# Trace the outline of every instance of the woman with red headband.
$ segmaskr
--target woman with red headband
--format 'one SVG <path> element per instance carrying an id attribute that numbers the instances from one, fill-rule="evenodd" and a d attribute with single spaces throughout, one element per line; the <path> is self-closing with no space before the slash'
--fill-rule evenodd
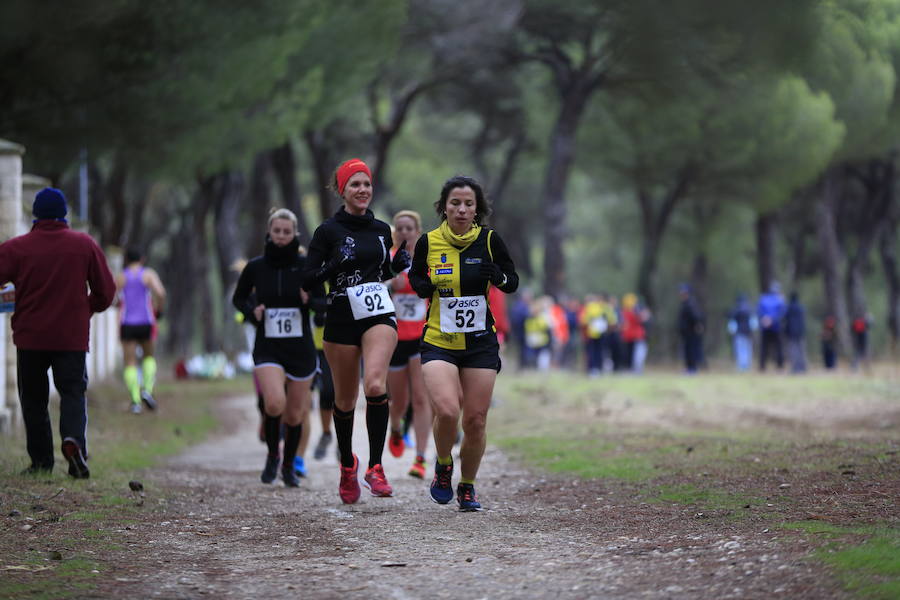
<path id="1" fill-rule="evenodd" d="M 360 159 L 351 159 L 340 165 L 334 174 L 332 185 L 343 201 L 343 205 L 334 216 L 321 224 L 315 232 L 309 247 L 305 285 L 311 288 L 327 280 L 329 284 L 329 302 L 324 331 L 324 351 L 332 370 L 335 393 L 333 420 L 340 458 L 339 496 L 347 505 L 359 500 L 358 460 L 352 449 L 352 430 L 359 383 L 360 358 L 364 365 L 363 383 L 366 400 L 366 423 L 369 440 L 369 462 L 363 482 L 374 496 L 391 496 L 393 491 L 386 479 L 381 463 L 389 417 L 386 383 L 389 362 L 397 342 L 397 327 L 394 309 L 387 286 L 382 283 L 408 268 L 411 259 L 403 244 L 392 260 L 390 253 L 391 231 L 388 224 L 376 219 L 369 208 L 372 198 L 372 177 L 368 166 Z"/>

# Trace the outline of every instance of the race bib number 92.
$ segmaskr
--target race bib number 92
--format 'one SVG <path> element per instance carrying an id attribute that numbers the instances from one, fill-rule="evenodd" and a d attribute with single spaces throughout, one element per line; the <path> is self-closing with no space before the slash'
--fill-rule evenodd
<path id="1" fill-rule="evenodd" d="M 379 282 L 373 282 L 347 288 L 347 293 L 354 319 L 359 320 L 371 317 L 394 312 L 394 306 L 386 286 Z"/>

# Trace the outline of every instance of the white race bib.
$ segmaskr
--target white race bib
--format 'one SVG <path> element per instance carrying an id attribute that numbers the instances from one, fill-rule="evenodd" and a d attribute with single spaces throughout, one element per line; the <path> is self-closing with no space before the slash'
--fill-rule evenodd
<path id="1" fill-rule="evenodd" d="M 446 333 L 466 333 L 482 331 L 486 330 L 486 322 L 487 300 L 485 296 L 458 297 L 440 298 L 440 329 Z"/>
<path id="2" fill-rule="evenodd" d="M 394 294 L 393 299 L 395 306 L 397 319 L 405 321 L 424 321 L 426 314 L 426 301 L 414 294 Z"/>
<path id="3" fill-rule="evenodd" d="M 297 338 L 302 337 L 303 333 L 301 316 L 301 312 L 299 308 L 267 308 L 265 311 L 265 336 L 268 338 Z"/>
<path id="4" fill-rule="evenodd" d="M 359 320 L 383 314 L 394 312 L 394 305 L 391 299 L 387 288 L 384 284 L 376 282 L 349 287 L 346 291 L 351 307 L 354 319 Z"/>

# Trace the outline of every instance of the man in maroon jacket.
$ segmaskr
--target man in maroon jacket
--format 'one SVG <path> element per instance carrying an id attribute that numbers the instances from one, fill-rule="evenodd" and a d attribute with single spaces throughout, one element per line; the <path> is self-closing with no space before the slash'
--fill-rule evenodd
<path id="1" fill-rule="evenodd" d="M 27 450 L 32 461 L 27 473 L 50 472 L 54 464 L 52 429 L 48 408 L 49 400 L 48 370 L 52 367 L 54 383 L 60 395 L 62 451 L 69 464 L 69 475 L 76 478 L 88 478 L 86 434 L 87 412 L 85 393 L 88 382 L 86 364 L 91 316 L 108 308 L 114 299 L 116 286 L 101 249 L 89 235 L 70 230 L 65 219 L 67 211 L 65 196 L 58 189 L 46 188 L 37 193 L 33 206 L 34 224 L 30 232 L 0 244 L 0 282 L 12 281 L 16 289 L 15 311 L 11 321 L 14 342 L 17 348 L 18 388 L 26 432 Z"/>

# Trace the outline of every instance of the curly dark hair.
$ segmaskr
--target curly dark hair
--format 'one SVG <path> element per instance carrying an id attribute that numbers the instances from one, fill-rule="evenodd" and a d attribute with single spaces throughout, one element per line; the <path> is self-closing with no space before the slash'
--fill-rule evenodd
<path id="1" fill-rule="evenodd" d="M 474 219 L 475 223 L 479 225 L 491 214 L 490 202 L 486 197 L 480 183 L 472 177 L 461 175 L 456 175 L 447 180 L 442 187 L 439 200 L 434 203 L 435 210 L 441 221 L 446 220 L 446 205 L 449 194 L 453 189 L 468 187 L 472 189 L 475 194 L 476 200 L 476 213 Z"/>

